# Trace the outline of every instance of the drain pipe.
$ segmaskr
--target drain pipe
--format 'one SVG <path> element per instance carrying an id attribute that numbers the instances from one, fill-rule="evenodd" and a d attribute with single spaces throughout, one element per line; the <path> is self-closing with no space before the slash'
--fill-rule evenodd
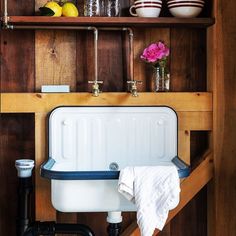
<path id="1" fill-rule="evenodd" d="M 112 212 L 108 212 L 107 221 L 109 224 L 107 228 L 107 230 L 108 236 L 119 236 L 121 231 L 121 225 L 122 219 L 121 212 L 119 211 L 114 211 Z"/>
<path id="2" fill-rule="evenodd" d="M 17 172 L 19 182 L 18 193 L 18 207 L 16 227 L 17 229 L 17 236 L 22 236 L 29 226 L 30 225 L 31 209 L 30 207 L 31 203 L 31 194 L 33 190 L 32 179 L 32 170 L 34 166 L 34 161 L 32 160 L 25 159 L 23 160 L 16 160 L 15 165 Z"/>
<path id="3" fill-rule="evenodd" d="M 16 236 L 32 236 L 47 235 L 53 236 L 56 234 L 79 234 L 82 236 L 96 236 L 89 227 L 85 225 L 79 224 L 67 224 L 52 222 L 33 222 L 31 216 L 31 195 L 33 190 L 32 177 L 32 170 L 34 167 L 34 161 L 27 159 L 19 159 L 21 160 L 16 160 L 15 164 L 17 171 L 19 180 L 18 195 L 18 205 L 16 231 Z"/>

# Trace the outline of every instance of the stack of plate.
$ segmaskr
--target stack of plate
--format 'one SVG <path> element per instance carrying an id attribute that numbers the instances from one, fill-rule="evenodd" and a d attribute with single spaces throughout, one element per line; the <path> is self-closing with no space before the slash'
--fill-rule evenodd
<path id="1" fill-rule="evenodd" d="M 169 10 L 172 15 L 176 17 L 189 18 L 198 16 L 202 10 L 204 6 L 204 0 L 167 0 L 167 5 Z"/>

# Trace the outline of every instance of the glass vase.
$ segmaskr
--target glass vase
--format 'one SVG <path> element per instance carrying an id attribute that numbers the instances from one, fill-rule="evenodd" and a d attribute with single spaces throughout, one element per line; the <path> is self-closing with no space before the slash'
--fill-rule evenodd
<path id="1" fill-rule="evenodd" d="M 152 90 L 155 92 L 168 92 L 170 88 L 170 76 L 168 72 L 166 67 L 164 66 L 159 66 L 157 67 L 153 67 L 152 82 Z"/>

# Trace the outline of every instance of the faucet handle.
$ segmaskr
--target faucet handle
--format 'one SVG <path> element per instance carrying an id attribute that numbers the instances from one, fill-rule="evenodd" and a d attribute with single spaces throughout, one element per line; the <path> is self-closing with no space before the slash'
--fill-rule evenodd
<path id="1" fill-rule="evenodd" d="M 103 84 L 103 81 L 93 80 L 95 81 L 88 81 L 89 84 L 93 84 L 92 87 L 92 93 L 94 97 L 98 97 L 100 92 L 101 92 L 100 87 L 99 89 L 99 84 Z"/>
<path id="2" fill-rule="evenodd" d="M 89 84 L 103 84 L 103 81 L 96 80 L 98 81 L 92 80 L 94 81 L 88 81 Z"/>
<path id="3" fill-rule="evenodd" d="M 137 88 L 137 84 L 142 84 L 142 81 L 136 80 L 131 80 L 127 81 L 128 86 L 130 84 L 131 85 L 129 89 L 128 89 L 131 93 L 133 97 L 138 97 Z"/>
<path id="4" fill-rule="evenodd" d="M 143 81 L 139 80 L 128 80 L 127 83 L 128 84 L 134 85 L 141 84 L 142 84 Z"/>

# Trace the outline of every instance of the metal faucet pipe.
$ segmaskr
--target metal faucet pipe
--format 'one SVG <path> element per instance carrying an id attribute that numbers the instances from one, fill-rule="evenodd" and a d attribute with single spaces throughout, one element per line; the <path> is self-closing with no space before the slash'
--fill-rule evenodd
<path id="1" fill-rule="evenodd" d="M 4 27 L 7 28 L 8 22 L 8 17 L 7 4 L 7 0 L 4 0 L 4 7 L 3 5 L 4 9 L 3 24 Z"/>

